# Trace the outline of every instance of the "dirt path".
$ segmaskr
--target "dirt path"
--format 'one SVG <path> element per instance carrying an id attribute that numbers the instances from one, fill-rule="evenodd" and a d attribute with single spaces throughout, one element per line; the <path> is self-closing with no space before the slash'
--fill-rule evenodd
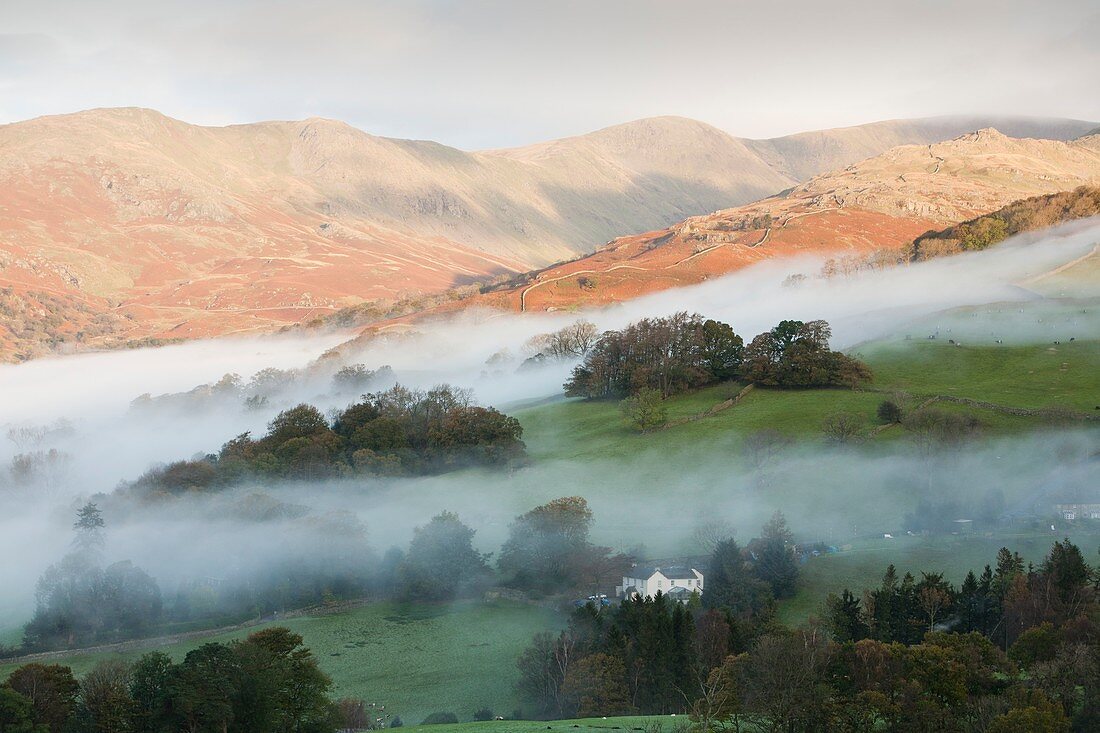
<path id="1" fill-rule="evenodd" d="M 540 281 L 530 285 L 521 292 L 521 312 L 526 312 L 526 297 L 529 292 L 540 286 L 567 279 L 578 275 L 587 274 L 599 274 L 606 273 L 621 269 L 630 269 L 642 271 L 650 271 L 651 268 L 645 268 L 631 265 L 620 264 L 611 267 L 605 270 L 597 270 L 591 269 L 575 271 L 558 277 Z"/>

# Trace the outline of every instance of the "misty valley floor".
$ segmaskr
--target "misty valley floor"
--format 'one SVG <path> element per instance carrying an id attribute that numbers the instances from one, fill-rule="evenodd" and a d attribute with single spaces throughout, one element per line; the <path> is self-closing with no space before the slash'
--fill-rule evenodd
<path id="1" fill-rule="evenodd" d="M 898 337 L 856 348 L 877 375 L 871 390 L 752 390 L 735 406 L 667 429 L 642 435 L 625 426 L 615 403 L 561 400 L 517 411 L 534 465 L 507 477 L 465 472 L 409 486 L 424 493 L 425 509 L 462 508 L 464 490 L 507 499 L 503 517 L 476 527 L 488 551 L 515 507 L 529 507 L 546 498 L 573 493 L 586 495 L 595 511 L 594 541 L 624 548 L 641 547 L 651 557 L 700 554 L 691 530 L 700 516 L 728 516 L 740 539 L 748 539 L 774 509 L 783 509 L 800 540 L 815 531 L 842 550 L 804 563 L 799 594 L 779 606 L 782 621 L 797 624 L 818 613 L 826 595 L 848 587 L 856 591 L 877 584 L 887 564 L 894 563 L 900 572 L 941 571 L 956 584 L 970 568 L 978 572 L 1006 544 L 1031 561 L 1039 561 L 1054 540 L 1066 535 L 1084 547 L 1096 547 L 1100 531 L 1086 525 L 1063 527 L 1052 533 L 1046 523 L 1035 521 L 975 535 L 883 538 L 883 531 L 896 532 L 905 513 L 913 509 L 915 486 L 903 478 L 922 465 L 902 427 L 878 428 L 874 413 L 879 402 L 901 389 L 918 402 L 941 394 L 1021 408 L 1058 407 L 1088 414 L 1100 401 L 1100 341 L 1020 346 L 985 343 L 955 347 L 945 341 Z M 537 605 L 469 602 L 450 606 L 373 604 L 340 614 L 297 617 L 278 622 L 301 634 L 335 682 L 334 696 L 352 695 L 381 703 L 411 725 L 435 711 L 453 711 L 466 721 L 482 706 L 505 715 L 522 706 L 515 694 L 516 658 L 536 632 L 561 627 L 565 615 Z M 972 411 L 983 423 L 981 438 L 962 452 L 940 457 L 927 487 L 933 497 L 952 493 L 951 476 L 965 483 L 994 469 L 1008 505 L 1036 489 L 1059 460 L 1049 451 L 1049 464 L 1013 453 L 1014 441 L 1067 440 L 1044 418 L 941 403 L 940 409 Z M 792 455 L 758 476 L 744 469 L 743 437 L 766 427 L 796 439 Z M 743 385 L 730 382 L 670 400 L 670 420 L 698 416 L 741 391 Z M 865 420 L 864 439 L 857 447 L 825 447 L 820 425 L 835 410 L 856 413 Z M 682 522 L 645 522 L 629 508 L 661 505 L 665 499 L 687 510 Z M 457 733 L 524 733 L 547 724 L 503 722 L 459 725 Z M 566 727 L 627 729 L 645 724 L 640 718 L 618 721 L 570 721 Z M 63 660 L 80 675 L 108 654 L 73 654 Z M 1077 428 L 1075 446 L 1095 444 L 1097 422 Z M 208 638 L 166 646 L 177 659 Z M 15 641 L 16 629 L 5 623 L 0 641 Z M 243 631 L 209 638 L 220 640 L 244 636 Z M 851 489 L 855 476 L 865 485 Z M 0 665 L 0 678 L 12 670 Z"/>

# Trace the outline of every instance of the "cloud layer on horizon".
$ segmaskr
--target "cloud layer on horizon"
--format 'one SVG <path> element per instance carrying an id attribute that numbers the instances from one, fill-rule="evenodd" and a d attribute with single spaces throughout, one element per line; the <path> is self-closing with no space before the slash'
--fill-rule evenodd
<path id="1" fill-rule="evenodd" d="M 566 135 L 645 116 L 675 114 L 702 119 L 738 135 L 763 137 L 889 118 L 970 113 L 1100 118 L 1100 12 L 1086 0 L 1059 0 L 1057 8 L 1016 0 L 980 0 L 962 5 L 943 0 L 920 3 L 846 0 L 826 6 L 800 0 L 775 8 L 714 0 L 622 0 L 507 3 L 496 0 L 330 0 L 309 4 L 249 0 L 146 3 L 124 0 L 105 3 L 49 0 L 5 9 L 0 44 L 0 123 L 100 106 L 147 106 L 194 123 L 219 124 L 316 116 L 339 118 L 375 134 L 435 140 L 465 148 L 504 146 Z"/>

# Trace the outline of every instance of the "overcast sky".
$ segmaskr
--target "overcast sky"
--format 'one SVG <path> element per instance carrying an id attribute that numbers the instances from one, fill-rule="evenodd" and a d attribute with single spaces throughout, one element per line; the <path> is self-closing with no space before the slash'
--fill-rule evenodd
<path id="1" fill-rule="evenodd" d="M 508 146 L 577 133 L 645 116 L 672 114 L 698 118 L 741 136 L 764 137 L 884 119 L 959 113 L 1027 114 L 1100 120 L 1100 4 L 1093 0 L 789 0 L 782 2 L 695 0 L 434 0 L 186 1 L 0 0 L 0 123 L 100 106 L 147 106 L 193 123 L 216 124 L 321 116 L 340 119 L 375 134 L 435 140 L 465 148 Z"/>

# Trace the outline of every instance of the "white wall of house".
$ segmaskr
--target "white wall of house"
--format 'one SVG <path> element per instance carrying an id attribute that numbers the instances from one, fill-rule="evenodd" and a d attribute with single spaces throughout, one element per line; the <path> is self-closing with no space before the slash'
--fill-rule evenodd
<path id="1" fill-rule="evenodd" d="M 624 576 L 622 588 L 636 587 L 639 595 L 646 598 L 653 598 L 659 590 L 662 594 L 668 594 L 671 589 L 680 587 L 687 588 L 689 592 L 693 591 L 704 592 L 704 576 L 698 570 L 692 569 L 693 577 L 689 578 L 670 578 L 660 571 L 655 571 L 650 577 L 642 578 Z"/>

